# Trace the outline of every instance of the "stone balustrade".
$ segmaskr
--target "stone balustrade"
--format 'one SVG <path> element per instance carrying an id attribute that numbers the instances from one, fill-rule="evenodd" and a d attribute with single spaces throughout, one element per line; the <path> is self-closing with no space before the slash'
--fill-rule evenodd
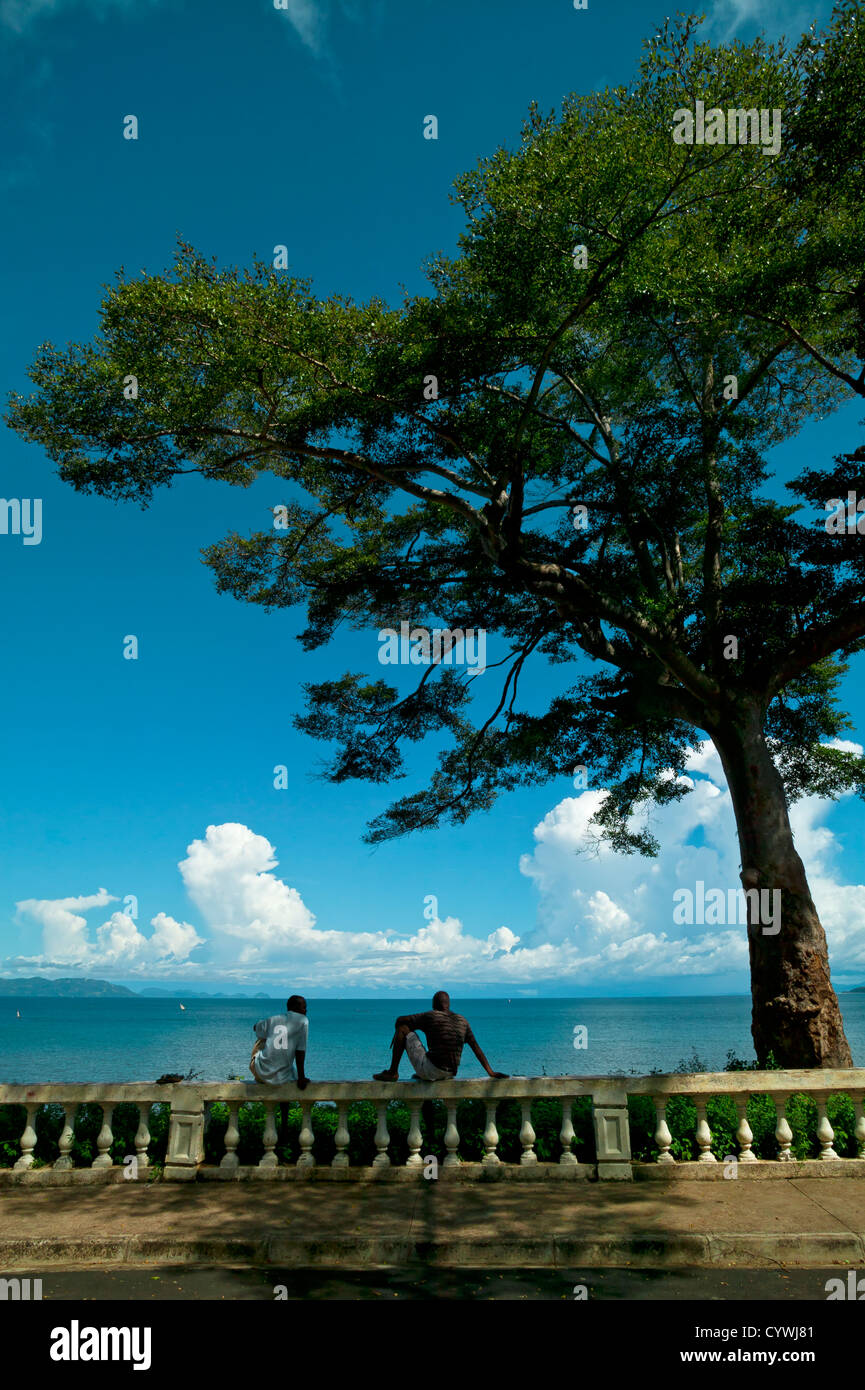
<path id="1" fill-rule="evenodd" d="M 865 1172 L 865 1069 L 592 1077 L 560 1077 L 457 1080 L 437 1083 L 313 1082 L 301 1093 L 295 1084 L 274 1088 L 234 1081 L 158 1086 L 152 1083 L 0 1085 L 0 1106 L 22 1106 L 26 1117 L 18 1142 L 21 1151 L 11 1168 L 0 1168 L 0 1183 L 98 1181 L 148 1177 L 154 1106 L 167 1133 L 164 1167 L 153 1174 L 170 1180 L 259 1178 L 374 1179 L 404 1180 L 430 1174 L 421 1123 L 425 1102 L 444 1103 L 443 1159 L 435 1177 L 655 1179 L 729 1177 L 730 1159 L 736 1159 L 735 1176 L 801 1176 Z M 804 1160 L 794 1159 L 788 1108 L 792 1097 L 808 1096 L 816 1107 L 819 1154 Z M 372 1162 L 360 1164 L 350 1162 L 352 1107 L 363 1100 L 375 1107 Z M 776 1153 L 770 1158 L 755 1156 L 748 1102 L 766 1096 L 774 1107 Z M 90 1166 L 76 1166 L 73 1156 L 76 1116 L 81 1106 L 98 1106 L 102 1114 Z M 543 1162 L 537 1152 L 532 1108 L 539 1102 L 556 1102 L 557 1157 Z M 264 1106 L 263 1151 L 257 1162 L 240 1162 L 242 1106 Z M 483 1103 L 482 1153 L 467 1160 L 461 1153 L 460 1102 Z M 36 1117 L 46 1105 L 61 1106 L 63 1119 L 52 1158 L 36 1161 Z M 830 1096 L 847 1096 L 853 1119 L 847 1147 L 855 1146 L 856 1156 L 839 1157 L 827 1109 Z M 735 1153 L 720 1153 L 710 1126 L 709 1107 L 724 1098 L 735 1108 Z M 693 1115 L 693 1156 L 676 1160 L 667 1114 L 673 1101 Z M 518 1106 L 519 1157 L 502 1159 L 497 1121 L 503 1101 Z M 138 1119 L 129 1154 L 111 1157 L 115 1141 L 111 1118 L 119 1105 L 136 1107 Z M 300 1118 L 297 1157 L 288 1163 L 279 1155 L 279 1104 L 288 1104 Z M 632 1155 L 631 1128 L 640 1105 L 654 1108 L 654 1146 L 638 1161 Z M 335 1111 L 332 1158 L 325 1165 L 315 1158 L 314 1107 Z M 226 1107 L 227 1121 L 219 1152 L 205 1160 L 205 1134 L 216 1104 Z M 395 1102 L 407 1108 L 408 1127 L 398 1146 L 392 1128 Z M 580 1102 L 581 1160 L 575 1154 L 574 1106 Z"/>
<path id="2" fill-rule="evenodd" d="M 792 1175 L 792 1169 L 782 1165 L 796 1165 L 796 1175 L 825 1175 L 831 1171 L 818 1165 L 841 1158 L 833 1146 L 835 1136 L 827 1111 L 830 1096 L 847 1095 L 853 1107 L 853 1135 L 857 1151 L 855 1160 L 848 1159 L 841 1168 L 831 1170 L 837 1176 L 852 1160 L 856 1169 L 865 1168 L 865 1069 L 800 1070 L 761 1072 L 736 1072 L 708 1074 L 663 1075 L 635 1078 L 626 1082 L 629 1096 L 648 1096 L 654 1104 L 656 1123 L 654 1138 L 658 1151 L 656 1163 L 639 1176 L 672 1176 L 675 1170 L 687 1170 L 688 1176 L 710 1175 L 720 1159 L 735 1160 L 737 1165 L 755 1165 L 752 1175 Z M 670 1151 L 672 1140 L 666 1114 L 673 1097 L 687 1097 L 694 1105 L 696 1113 L 695 1141 L 700 1151 L 696 1161 L 677 1161 Z M 815 1159 L 796 1160 L 791 1151 L 793 1135 L 787 1114 L 792 1097 L 808 1096 L 815 1104 L 817 1115 L 816 1135 L 821 1149 Z M 776 1152 L 773 1159 L 758 1159 L 752 1150 L 753 1134 L 748 1117 L 748 1101 L 755 1096 L 768 1098 L 774 1107 Z M 734 1105 L 738 1121 L 736 1132 L 736 1152 L 716 1154 L 707 1113 L 708 1102 L 725 1096 Z"/>

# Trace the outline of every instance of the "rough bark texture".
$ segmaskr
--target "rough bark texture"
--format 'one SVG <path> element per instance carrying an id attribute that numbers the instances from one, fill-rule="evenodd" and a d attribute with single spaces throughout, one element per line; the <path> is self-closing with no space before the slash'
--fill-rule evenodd
<path id="1" fill-rule="evenodd" d="M 760 708 L 749 704 L 719 726 L 713 737 L 726 773 L 736 817 L 741 855 L 743 889 L 781 890 L 780 931 L 768 933 L 754 911 L 749 909 L 748 935 L 752 981 L 752 1036 L 758 1060 L 764 1062 L 770 1050 L 783 1068 L 850 1067 L 853 1062 L 835 992 L 831 985 L 826 938 L 809 890 L 804 867 L 794 846 L 783 785 L 765 741 Z"/>

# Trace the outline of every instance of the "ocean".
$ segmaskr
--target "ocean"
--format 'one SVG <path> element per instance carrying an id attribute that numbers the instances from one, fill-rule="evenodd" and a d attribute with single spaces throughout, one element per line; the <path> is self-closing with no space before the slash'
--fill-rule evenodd
<path id="1" fill-rule="evenodd" d="M 26 1083 L 152 1081 L 164 1073 L 198 1072 L 200 1081 L 225 1080 L 236 1074 L 247 1080 L 255 1020 L 284 1011 L 285 999 L 185 999 L 185 1012 L 176 999 L 130 997 L 81 999 L 0 997 L 0 1082 Z M 747 1061 L 753 1059 L 750 1031 L 750 998 L 742 996 L 680 998 L 540 999 L 452 999 L 452 1007 L 467 1017 L 493 1069 L 520 1076 L 646 1073 L 654 1069 L 672 1071 L 695 1054 L 707 1070 L 724 1070 L 728 1049 Z M 308 1004 L 310 1027 L 307 1073 L 312 1080 L 363 1080 L 387 1066 L 395 1016 L 429 1009 L 428 998 L 368 1000 L 311 999 Z M 838 995 L 855 1064 L 865 1067 L 865 995 Z M 465 1049 L 459 1077 L 478 1077 L 484 1074 L 473 1054 Z M 586 1048 L 574 1049 L 574 1028 L 581 1025 L 587 1029 Z M 399 1076 L 408 1081 L 412 1071 L 404 1058 Z"/>

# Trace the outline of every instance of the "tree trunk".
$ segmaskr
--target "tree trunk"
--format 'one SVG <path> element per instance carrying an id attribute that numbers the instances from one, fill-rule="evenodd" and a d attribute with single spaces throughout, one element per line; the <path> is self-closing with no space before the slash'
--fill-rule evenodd
<path id="1" fill-rule="evenodd" d="M 836 996 L 831 984 L 826 938 L 810 893 L 804 867 L 794 845 L 783 784 L 764 737 L 761 711 L 750 703 L 711 732 L 727 777 L 736 818 L 741 857 L 743 887 L 770 891 L 763 901 L 767 908 L 773 903 L 772 890 L 780 890 L 780 914 L 767 930 L 767 915 L 754 894 L 749 896 L 748 933 L 752 983 L 752 1036 L 758 1061 L 764 1063 L 770 1050 L 784 1068 L 851 1067 L 853 1062 Z"/>

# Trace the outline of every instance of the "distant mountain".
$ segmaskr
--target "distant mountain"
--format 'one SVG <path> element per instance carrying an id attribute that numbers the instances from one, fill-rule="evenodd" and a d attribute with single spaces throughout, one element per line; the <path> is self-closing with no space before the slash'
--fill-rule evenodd
<path id="1" fill-rule="evenodd" d="M 860 992 L 865 992 L 865 985 L 860 985 L 862 986 L 855 987 L 846 992 L 851 992 L 855 993 Z"/>
<path id="2" fill-rule="evenodd" d="M 231 993 L 220 992 L 210 993 L 185 989 L 180 986 L 173 988 L 147 987 L 138 992 L 140 997 L 157 998 L 200 999 L 267 999 L 273 997 L 261 991 L 255 994 L 238 991 Z"/>
<path id="3" fill-rule="evenodd" d="M 13 979 L 0 977 L 0 997 L 114 997 L 121 996 L 134 997 L 134 992 L 125 987 L 102 980 L 75 978 L 62 978 L 51 980 L 41 977 L 34 977 Z"/>

